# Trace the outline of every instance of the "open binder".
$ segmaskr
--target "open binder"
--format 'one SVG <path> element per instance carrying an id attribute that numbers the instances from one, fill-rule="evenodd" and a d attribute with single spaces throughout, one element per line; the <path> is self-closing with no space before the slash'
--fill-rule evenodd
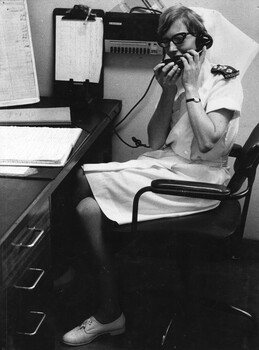
<path id="1" fill-rule="evenodd" d="M 80 105 L 88 105 L 95 100 L 103 97 L 103 48 L 104 44 L 103 37 L 103 24 L 104 10 L 92 10 L 91 13 L 92 16 L 85 19 L 79 18 L 68 18 L 67 13 L 72 9 L 62 8 L 57 8 L 53 10 L 54 38 L 54 93 L 56 97 L 64 99 L 69 102 L 71 106 Z"/>
<path id="2" fill-rule="evenodd" d="M 74 146 L 81 135 L 82 129 L 78 128 L 67 128 L 45 127 L 21 126 L 0 126 L 0 166 L 30 166 L 39 167 L 43 166 L 48 167 L 60 167 L 65 164 Z"/>

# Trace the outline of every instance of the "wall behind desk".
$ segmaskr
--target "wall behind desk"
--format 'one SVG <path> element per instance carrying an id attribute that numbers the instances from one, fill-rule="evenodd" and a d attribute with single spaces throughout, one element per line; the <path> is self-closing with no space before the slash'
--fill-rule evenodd
<path id="1" fill-rule="evenodd" d="M 42 96 L 48 96 L 52 94 L 53 72 L 53 33 L 52 12 L 55 7 L 70 8 L 79 3 L 108 11 L 118 4 L 118 0 L 82 0 L 78 1 L 72 0 L 27 0 L 29 12 L 31 27 L 40 92 Z M 106 98 L 117 98 L 123 101 L 122 112 L 118 120 L 123 117 L 145 92 L 153 73 L 152 69 L 161 59 L 157 56 L 146 56 L 112 55 L 105 55 L 105 74 L 104 93 Z M 254 0 L 181 0 L 182 5 L 210 8 L 221 12 L 225 17 L 253 39 L 259 42 L 259 0 Z M 243 143 L 259 119 L 259 100 L 258 96 L 259 86 L 258 72 L 259 68 L 259 56 L 258 54 L 243 79 L 244 95 L 244 102 L 238 142 Z M 131 137 L 134 136 L 141 139 L 143 143 L 147 143 L 146 128 L 160 94 L 160 88 L 155 81 L 146 97 L 126 121 L 118 129 L 122 137 L 128 142 L 132 144 Z M 246 230 L 246 237 L 259 239 L 259 174 L 257 174 Z M 113 160 L 122 161 L 135 158 L 146 150 L 145 148 L 132 149 L 123 144 L 114 135 L 113 144 Z M 163 0 L 167 7 L 177 2 L 173 0 Z"/>

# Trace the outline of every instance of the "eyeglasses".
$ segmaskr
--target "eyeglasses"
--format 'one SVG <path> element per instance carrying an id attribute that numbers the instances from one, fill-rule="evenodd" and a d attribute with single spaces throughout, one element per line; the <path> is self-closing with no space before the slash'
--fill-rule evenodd
<path id="1" fill-rule="evenodd" d="M 193 33 L 185 32 L 181 32 L 176 34 L 169 39 L 162 39 L 158 41 L 159 46 L 163 47 L 161 48 L 166 48 L 170 46 L 170 42 L 172 42 L 176 45 L 179 45 L 183 43 L 187 35 L 191 34 Z"/>

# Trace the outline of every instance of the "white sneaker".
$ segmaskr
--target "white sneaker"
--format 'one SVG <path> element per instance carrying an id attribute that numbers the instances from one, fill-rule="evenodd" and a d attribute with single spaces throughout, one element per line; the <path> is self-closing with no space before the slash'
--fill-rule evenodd
<path id="1" fill-rule="evenodd" d="M 70 331 L 66 333 L 63 337 L 63 341 L 66 345 L 75 346 L 79 346 L 87 344 L 91 342 L 99 336 L 104 334 L 117 335 L 121 334 L 125 332 L 125 318 L 123 312 L 118 319 L 110 323 L 104 324 L 97 321 L 94 316 L 92 316 L 86 320 L 79 326 L 76 327 Z"/>

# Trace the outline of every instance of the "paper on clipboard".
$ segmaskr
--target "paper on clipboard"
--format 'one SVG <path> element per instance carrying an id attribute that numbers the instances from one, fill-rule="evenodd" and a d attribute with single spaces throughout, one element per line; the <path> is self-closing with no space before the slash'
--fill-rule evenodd
<path id="1" fill-rule="evenodd" d="M 99 83 L 102 66 L 103 44 L 103 19 L 97 16 L 94 21 L 72 20 L 62 20 L 62 15 L 56 17 L 56 41 L 55 64 L 55 80 L 64 81 L 68 81 L 72 79 L 77 82 L 83 82 L 88 79 L 90 83 Z"/>

